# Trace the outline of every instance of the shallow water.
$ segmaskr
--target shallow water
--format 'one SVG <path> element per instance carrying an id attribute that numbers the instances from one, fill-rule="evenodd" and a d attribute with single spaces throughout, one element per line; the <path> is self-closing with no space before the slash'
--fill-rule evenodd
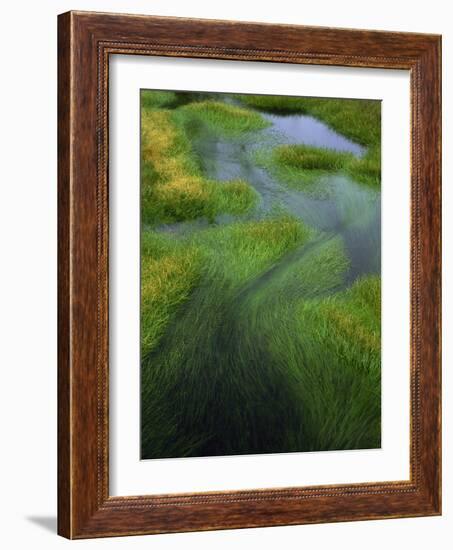
<path id="1" fill-rule="evenodd" d="M 276 114 L 262 113 L 263 117 L 270 122 L 272 131 L 281 133 L 286 144 L 290 144 L 303 143 L 303 144 L 318 147 L 323 147 L 343 152 L 349 152 L 361 157 L 366 149 L 362 146 L 352 141 L 331 129 L 324 123 L 312 116 L 300 114 L 282 115 Z"/>
<path id="2" fill-rule="evenodd" d="M 300 143 L 348 152 L 358 156 L 364 155 L 366 149 L 334 131 L 321 121 L 306 115 L 282 115 L 263 113 L 264 117 L 272 123 L 267 129 L 250 132 L 241 140 L 226 138 L 199 122 L 190 128 L 193 145 L 203 172 L 207 177 L 220 181 L 243 179 L 253 186 L 259 196 L 259 203 L 251 217 L 260 219 L 273 209 L 280 207 L 320 231 L 342 236 L 351 261 L 351 266 L 346 278 L 348 284 L 361 275 L 380 272 L 380 192 L 361 184 L 344 174 L 336 173 L 327 175 L 313 185 L 320 186 L 327 191 L 321 194 L 304 191 L 287 186 L 276 179 L 269 172 L 258 165 L 254 153 L 256 149 L 278 145 Z M 207 221 L 198 221 L 164 225 L 159 230 L 180 233 L 201 228 L 209 225 Z M 217 224 L 232 223 L 236 218 L 230 215 L 221 215 L 216 220 Z"/>

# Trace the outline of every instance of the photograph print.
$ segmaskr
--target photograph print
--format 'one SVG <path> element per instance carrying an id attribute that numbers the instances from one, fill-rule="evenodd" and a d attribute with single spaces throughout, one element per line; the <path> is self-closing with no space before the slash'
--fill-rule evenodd
<path id="1" fill-rule="evenodd" d="M 381 448 L 381 102 L 377 100 L 140 90 L 141 143 L 141 299 L 140 313 L 141 335 L 141 459 L 153 459 Z"/>

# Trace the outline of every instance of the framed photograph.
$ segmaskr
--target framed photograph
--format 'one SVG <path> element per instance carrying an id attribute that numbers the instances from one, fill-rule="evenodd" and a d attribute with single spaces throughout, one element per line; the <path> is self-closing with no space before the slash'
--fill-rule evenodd
<path id="1" fill-rule="evenodd" d="M 58 195 L 59 211 L 59 404 L 58 531 L 67 539 L 435 515 L 441 514 L 440 245 L 441 181 L 441 39 L 434 35 L 80 12 L 59 15 Z"/>

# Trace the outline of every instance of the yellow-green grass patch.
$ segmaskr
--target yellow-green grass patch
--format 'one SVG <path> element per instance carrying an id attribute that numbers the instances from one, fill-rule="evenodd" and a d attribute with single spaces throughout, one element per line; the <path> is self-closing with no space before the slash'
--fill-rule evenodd
<path id="1" fill-rule="evenodd" d="M 219 213 L 241 214 L 251 208 L 257 201 L 257 194 L 249 184 L 241 179 L 222 183 L 204 178 L 201 174 L 195 158 L 191 150 L 190 142 L 182 129 L 175 124 L 170 111 L 160 110 L 152 111 L 142 110 L 142 139 L 141 154 L 142 158 L 141 181 L 141 211 L 143 223 L 152 224 L 188 220 L 204 217 L 212 221 Z"/>

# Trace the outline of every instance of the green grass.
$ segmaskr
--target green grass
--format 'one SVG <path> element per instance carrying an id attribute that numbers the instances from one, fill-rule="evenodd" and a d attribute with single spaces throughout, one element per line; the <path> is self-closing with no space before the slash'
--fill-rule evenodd
<path id="1" fill-rule="evenodd" d="M 370 148 L 363 158 L 355 158 L 353 159 L 345 165 L 345 170 L 350 174 L 352 178 L 362 183 L 376 188 L 380 188 L 381 182 L 381 152 L 380 147 L 375 146 Z"/>
<path id="2" fill-rule="evenodd" d="M 338 241 L 333 240 L 311 250 L 297 267 L 298 276 L 305 282 L 298 296 L 294 295 L 292 301 L 268 298 L 264 301 L 265 329 L 267 360 L 278 365 L 292 379 L 299 408 L 299 426 L 287 430 L 284 446 L 286 451 L 310 451 L 380 447 L 380 278 L 368 277 L 359 280 L 348 290 L 333 294 L 341 280 L 344 263 L 338 248 Z M 279 287 L 286 290 L 294 288 L 286 276 Z M 263 318 L 259 317 L 259 332 L 263 332 Z M 276 296 L 277 285 L 269 295 Z"/>
<path id="3" fill-rule="evenodd" d="M 277 164 L 284 165 L 295 168 L 309 170 L 316 170 L 337 171 L 343 168 L 347 162 L 354 158 L 352 154 L 348 153 L 343 153 L 333 150 L 314 147 L 306 145 L 282 145 L 274 148 L 274 157 Z"/>
<path id="4" fill-rule="evenodd" d="M 200 283 L 200 278 L 203 270 L 205 279 L 222 280 L 222 284 L 238 285 L 247 280 L 287 250 L 293 248 L 296 244 L 307 241 L 313 232 L 290 217 L 282 216 L 258 222 L 240 223 L 225 227 L 215 227 L 178 239 L 170 234 L 147 231 L 142 232 L 141 255 L 142 284 L 141 311 L 141 325 L 142 356 L 146 357 L 149 351 L 155 347 L 171 317 L 179 305 L 185 301 L 196 283 Z"/>
<path id="5" fill-rule="evenodd" d="M 254 108 L 272 112 L 285 113 L 299 113 L 311 115 L 323 121 L 336 131 L 365 146 L 379 146 L 381 139 L 381 102 L 374 100 L 352 99 L 311 98 L 303 97 L 252 95 L 238 95 L 237 97 L 244 104 Z"/>
<path id="6" fill-rule="evenodd" d="M 146 357 L 151 350 L 155 348 L 171 318 L 181 304 L 187 300 L 200 275 L 201 258 L 197 248 L 192 245 L 188 246 L 150 231 L 142 232 L 141 253 L 141 350 L 142 357 Z"/>
<path id="7" fill-rule="evenodd" d="M 256 161 L 293 188 L 314 194 L 317 198 L 334 197 L 341 217 L 359 228 L 367 225 L 370 209 L 360 208 L 370 193 L 354 192 L 354 199 L 339 200 L 326 183 L 332 174 L 349 174 L 356 180 L 379 189 L 380 177 L 380 139 L 377 135 L 378 102 L 341 100 L 345 113 L 339 113 L 339 100 L 288 98 L 260 96 L 242 96 L 245 108 L 219 102 L 209 95 L 166 92 L 142 92 L 142 180 L 141 305 L 141 457 L 154 458 L 344 449 L 375 448 L 380 446 L 380 277 L 367 275 L 346 288 L 350 261 L 341 236 L 317 233 L 297 219 L 277 210 L 262 220 L 246 221 L 259 196 L 246 181 L 236 180 L 221 183 L 205 177 L 192 149 L 191 132 L 206 126 L 212 135 L 245 142 L 268 123 L 251 107 L 283 112 L 305 112 L 321 118 L 333 128 L 368 147 L 365 157 L 299 145 L 284 145 L 256 152 Z M 151 228 L 157 224 L 201 219 L 212 221 L 210 226 L 174 233 L 158 232 Z M 214 225 L 217 215 L 226 213 L 236 216 L 228 225 Z"/>
<path id="8" fill-rule="evenodd" d="M 318 236 L 292 218 L 287 217 L 207 229 L 185 237 L 176 246 L 172 237 L 159 235 L 161 249 L 196 257 L 196 275 L 187 279 L 197 281 L 173 315 L 166 319 L 166 332 L 144 359 L 142 371 L 142 456 L 148 458 L 310 450 L 324 450 L 336 448 L 360 448 L 379 444 L 379 435 L 374 428 L 379 419 L 379 381 L 373 368 L 366 368 L 368 355 L 375 352 L 378 340 L 373 319 L 377 302 L 369 299 L 373 293 L 363 285 L 333 296 L 343 283 L 348 263 L 341 239 Z M 371 433 L 365 429 L 362 407 L 355 409 L 347 400 L 364 390 L 363 401 L 367 401 L 373 421 Z M 330 408 L 337 416 L 329 430 L 319 428 L 319 423 L 330 416 Z M 159 324 L 154 322 L 149 325 L 154 331 Z M 319 410 L 324 411 L 321 419 L 316 416 Z M 336 434 L 335 425 L 341 425 L 341 430 Z M 158 316 L 161 308 L 151 310 Z M 352 384 L 352 372 L 358 379 Z M 341 345 L 342 354 L 335 355 Z M 345 422 L 351 429 L 345 432 Z"/>
<path id="9" fill-rule="evenodd" d="M 381 397 L 380 338 L 380 278 L 376 276 L 361 278 L 348 291 L 326 298 L 303 302 L 299 305 L 297 322 L 300 338 L 286 338 L 278 343 L 281 349 L 286 349 L 285 354 L 279 353 L 280 360 L 288 364 L 288 358 L 303 350 L 303 361 L 298 364 L 298 379 L 304 390 L 301 397 L 306 415 L 305 429 L 302 440 L 295 438 L 295 449 L 305 441 L 310 443 L 306 450 L 333 449 L 375 448 L 380 446 L 380 401 Z"/>
<path id="10" fill-rule="evenodd" d="M 280 145 L 270 149 L 258 150 L 255 154 L 255 159 L 259 165 L 267 169 L 270 173 L 281 181 L 297 189 L 303 190 L 320 198 L 329 192 L 322 179 L 331 174 L 339 172 L 346 173 L 357 181 L 375 188 L 380 188 L 380 158 L 378 149 L 370 149 L 363 158 L 356 157 L 350 153 L 340 152 L 328 149 L 296 144 L 298 145 Z"/>
<path id="11" fill-rule="evenodd" d="M 244 180 L 234 180 L 222 183 L 207 179 L 201 173 L 196 158 L 193 154 L 190 141 L 182 126 L 178 125 L 171 111 L 144 109 L 142 113 L 141 166 L 141 215 L 143 224 L 151 225 L 204 218 L 213 221 L 218 214 L 225 213 L 236 215 L 244 213 L 255 205 L 258 197 L 253 188 Z"/>
<path id="12" fill-rule="evenodd" d="M 258 284 L 272 272 L 276 262 L 287 254 L 291 254 L 310 239 L 312 232 L 294 219 L 287 217 L 207 229 L 184 238 L 178 247 L 179 254 L 193 247 L 200 259 L 197 286 L 167 326 L 164 336 L 157 347 L 142 360 L 142 454 L 146 457 L 216 454 L 220 451 L 231 452 L 247 451 L 251 426 L 241 426 L 243 418 L 248 423 L 258 422 L 260 430 L 273 410 L 261 411 L 255 408 L 255 398 L 264 404 L 267 399 L 280 409 L 286 409 L 284 398 L 278 404 L 272 396 L 273 391 L 280 391 L 271 375 L 266 374 L 266 363 L 262 365 L 264 373 L 257 377 L 258 364 L 253 364 L 253 354 L 249 356 L 249 350 L 235 347 L 236 335 L 247 334 L 246 327 L 236 324 L 242 311 L 241 303 L 251 292 L 249 285 Z M 154 321 L 142 326 L 142 333 L 149 329 L 155 331 L 160 322 Z M 244 391 L 252 396 L 256 390 L 256 396 L 247 404 L 242 398 Z M 161 308 L 154 308 L 149 314 L 158 316 L 162 322 Z M 158 236 L 166 242 L 174 241 L 171 236 Z M 264 385 L 266 389 L 263 396 L 259 385 Z M 170 243 L 169 250 L 176 246 Z"/>
<path id="13" fill-rule="evenodd" d="M 241 137 L 245 133 L 262 129 L 270 125 L 260 114 L 255 111 L 216 101 L 208 100 L 188 104 L 180 110 L 185 113 L 194 116 L 216 131 L 230 137 Z"/>
<path id="14" fill-rule="evenodd" d="M 171 105 L 177 102 L 177 93 L 170 91 L 142 90 L 141 89 L 140 99 L 141 105 L 141 109 L 146 110 L 163 108 Z"/>
<path id="15" fill-rule="evenodd" d="M 328 124 L 331 128 L 345 136 L 367 147 L 364 157 L 359 158 L 332 152 L 333 156 L 337 155 L 337 161 L 325 162 L 325 158 L 331 154 L 320 148 L 316 151 L 312 151 L 313 159 L 313 166 L 295 163 L 290 164 L 290 170 L 280 169 L 280 177 L 290 181 L 300 179 L 303 186 L 306 182 L 308 174 L 295 173 L 291 168 L 319 169 L 328 170 L 343 169 L 358 182 L 379 188 L 381 179 L 381 102 L 374 100 L 350 99 L 306 98 L 283 96 L 236 95 L 242 103 L 254 108 L 281 113 L 301 113 L 316 117 Z M 278 152 L 276 157 L 280 157 L 280 166 L 284 165 L 282 153 Z M 312 173 L 308 175 L 312 179 L 320 174 Z M 290 146 L 297 150 L 299 146 Z M 292 155 L 287 155 L 290 162 Z"/>

